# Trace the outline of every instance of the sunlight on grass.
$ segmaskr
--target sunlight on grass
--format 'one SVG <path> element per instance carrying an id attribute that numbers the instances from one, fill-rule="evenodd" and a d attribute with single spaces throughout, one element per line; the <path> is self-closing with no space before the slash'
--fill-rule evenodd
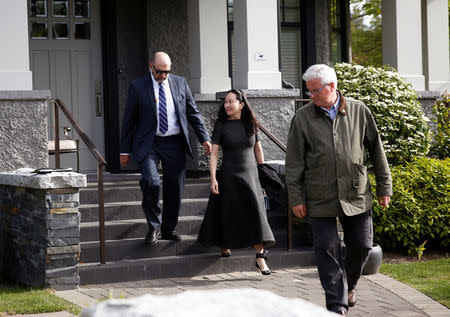
<path id="1" fill-rule="evenodd" d="M 45 290 L 29 288 L 9 287 L 0 287 L 0 314 L 5 311 L 9 314 L 22 314 L 39 313 L 63 311 L 68 311 L 76 315 L 80 314 L 80 309 L 79 307 L 60 298 L 55 295 L 49 290 Z"/>
<path id="2" fill-rule="evenodd" d="M 421 262 L 417 262 L 397 264 L 382 264 L 380 272 L 411 286 L 449 308 L 450 308 L 450 259 L 443 259 L 441 260 L 433 260 Z"/>

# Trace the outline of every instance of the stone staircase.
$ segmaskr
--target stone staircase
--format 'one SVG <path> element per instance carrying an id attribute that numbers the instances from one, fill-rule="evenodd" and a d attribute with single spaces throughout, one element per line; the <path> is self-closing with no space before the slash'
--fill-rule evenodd
<path id="1" fill-rule="evenodd" d="M 79 264 L 80 285 L 131 281 L 145 279 L 194 276 L 200 274 L 209 274 L 255 270 L 255 260 L 254 249 L 232 250 L 231 258 L 221 258 L 218 248 L 207 248 L 199 244 L 196 240 L 207 204 L 209 195 L 209 178 L 187 178 L 185 187 L 177 230 L 182 236 L 182 241 L 178 242 L 159 240 L 156 246 L 148 246 L 143 243 L 148 228 L 141 206 L 141 194 L 138 180 L 118 181 L 106 182 L 104 189 L 105 208 L 106 264 L 100 265 L 98 212 L 97 197 L 97 184 L 89 181 L 87 189 L 80 189 L 80 205 L 79 210 L 81 215 L 80 238 L 81 251 Z M 285 193 L 273 194 L 268 192 L 272 208 L 267 215 L 277 242 L 275 246 L 268 249 L 270 258 L 268 265 L 274 271 L 279 268 L 314 265 L 314 258 L 310 242 L 310 234 L 308 226 L 296 231 L 294 243 L 295 249 L 287 252 L 287 222 Z"/>

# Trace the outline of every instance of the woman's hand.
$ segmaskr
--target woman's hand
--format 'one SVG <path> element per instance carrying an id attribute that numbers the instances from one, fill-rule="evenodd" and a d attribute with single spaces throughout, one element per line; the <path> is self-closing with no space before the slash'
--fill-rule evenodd
<path id="1" fill-rule="evenodd" d="M 217 180 L 212 180 L 211 183 L 211 190 L 213 193 L 214 194 L 218 195 L 219 193 L 218 183 Z"/>

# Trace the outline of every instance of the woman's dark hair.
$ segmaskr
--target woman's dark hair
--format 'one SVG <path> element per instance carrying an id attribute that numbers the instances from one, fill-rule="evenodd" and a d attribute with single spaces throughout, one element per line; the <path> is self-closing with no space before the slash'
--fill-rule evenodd
<path id="1" fill-rule="evenodd" d="M 227 90 L 226 94 L 231 93 L 235 94 L 237 100 L 244 103 L 244 107 L 242 108 L 241 119 L 244 122 L 247 133 L 250 136 L 254 135 L 258 130 L 259 123 L 246 97 L 243 92 L 237 89 L 232 89 L 228 91 Z M 228 119 L 229 117 L 226 112 L 224 106 L 224 101 L 223 101 L 220 108 L 218 112 L 218 116 L 216 122 L 224 121 Z"/>

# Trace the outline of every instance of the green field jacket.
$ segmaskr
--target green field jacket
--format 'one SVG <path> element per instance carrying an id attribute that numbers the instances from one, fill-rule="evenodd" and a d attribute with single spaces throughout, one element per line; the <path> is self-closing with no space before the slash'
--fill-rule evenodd
<path id="1" fill-rule="evenodd" d="M 286 179 L 288 190 L 289 202 L 291 206 L 305 204 L 308 215 L 312 217 L 330 217 L 342 215 L 342 211 L 349 216 L 363 213 L 371 208 L 373 197 L 368 176 L 366 158 L 368 153 L 376 178 L 376 188 L 377 196 L 392 196 L 392 182 L 388 164 L 380 137 L 373 117 L 368 107 L 361 102 L 345 97 L 339 92 L 341 98 L 339 107 L 334 121 L 329 118 L 323 109 L 310 102 L 298 110 L 291 122 L 288 139 L 286 158 Z"/>

